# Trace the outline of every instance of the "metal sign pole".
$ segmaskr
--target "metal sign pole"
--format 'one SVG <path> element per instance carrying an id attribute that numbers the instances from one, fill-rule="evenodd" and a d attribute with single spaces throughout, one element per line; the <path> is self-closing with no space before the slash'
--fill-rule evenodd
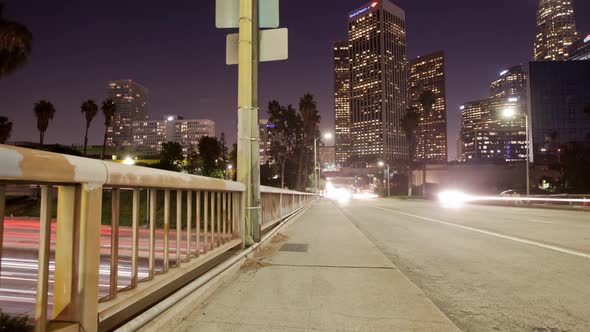
<path id="1" fill-rule="evenodd" d="M 238 69 L 239 73 L 238 92 L 238 103 L 239 107 L 238 114 L 238 181 L 246 185 L 245 202 L 245 245 L 249 246 L 260 240 L 260 187 L 258 115 L 258 57 L 259 53 L 258 46 L 259 37 L 258 18 L 258 0 L 240 0 L 239 43 L 239 58 Z"/>

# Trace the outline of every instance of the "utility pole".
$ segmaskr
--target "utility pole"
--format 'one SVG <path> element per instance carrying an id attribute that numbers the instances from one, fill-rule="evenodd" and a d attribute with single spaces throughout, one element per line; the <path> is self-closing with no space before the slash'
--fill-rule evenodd
<path id="1" fill-rule="evenodd" d="M 250 246 L 260 241 L 261 211 L 260 176 L 260 137 L 258 121 L 259 104 L 258 95 L 258 70 L 259 62 L 288 60 L 288 29 L 276 29 L 279 25 L 279 0 L 216 0 L 216 27 L 222 29 L 239 29 L 238 34 L 229 34 L 226 39 L 226 64 L 231 65 L 238 64 L 238 157 L 236 170 L 238 182 L 242 183 L 247 187 L 242 199 L 242 205 L 245 209 L 243 239 L 245 246 Z M 260 30 L 260 28 L 274 28 L 267 30 Z"/>
<path id="2" fill-rule="evenodd" d="M 260 241 L 260 180 L 258 114 L 259 109 L 258 102 L 258 71 L 259 49 L 259 21 L 258 0 L 240 0 L 238 73 L 238 154 L 237 177 L 238 181 L 247 185 L 244 199 L 245 213 L 245 245 L 249 246 Z"/>

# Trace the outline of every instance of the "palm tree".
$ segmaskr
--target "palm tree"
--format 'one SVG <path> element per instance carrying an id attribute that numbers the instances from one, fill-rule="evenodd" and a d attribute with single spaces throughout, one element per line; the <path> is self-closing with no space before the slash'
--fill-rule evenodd
<path id="1" fill-rule="evenodd" d="M 39 141 L 41 148 L 44 144 L 45 132 L 47 131 L 49 124 L 50 120 L 54 118 L 56 111 L 55 107 L 51 102 L 44 100 L 40 100 L 39 102 L 35 103 L 34 108 L 34 113 L 37 120 L 37 128 L 40 133 L 40 139 Z"/>
<path id="2" fill-rule="evenodd" d="M 86 100 L 88 101 L 84 101 L 81 105 L 81 112 L 85 114 L 86 124 L 85 136 L 84 143 L 84 148 L 83 153 L 85 157 L 87 154 L 88 137 L 88 133 L 91 123 L 96 115 L 97 115 L 99 109 L 98 106 L 94 100 Z"/>
<path id="3" fill-rule="evenodd" d="M 299 106 L 299 111 L 301 116 L 303 127 L 303 137 L 302 141 L 303 145 L 300 150 L 298 170 L 298 189 L 304 191 L 307 185 L 310 160 L 314 157 L 310 155 L 313 148 L 314 142 L 319 135 L 319 124 L 321 119 L 319 113 L 316 102 L 312 94 L 307 93 L 300 99 Z M 315 180 L 317 170 L 316 169 L 317 165 L 313 166 Z"/>
<path id="4" fill-rule="evenodd" d="M 406 138 L 408 142 L 408 154 L 409 158 L 408 165 L 408 196 L 412 196 L 412 173 L 413 169 L 412 165 L 415 153 L 416 131 L 418 127 L 420 120 L 420 116 L 415 108 L 409 108 L 406 112 L 405 116 L 402 119 L 401 125 L 406 135 Z"/>
<path id="5" fill-rule="evenodd" d="M 7 142 L 11 135 L 13 126 L 13 123 L 8 121 L 8 117 L 0 116 L 0 144 L 4 144 Z"/>
<path id="6" fill-rule="evenodd" d="M 24 26 L 18 23 L 4 20 L 2 16 L 3 12 L 3 3 L 0 1 L 0 77 L 10 74 L 24 65 L 27 61 L 31 52 L 32 46 L 32 33 Z"/>
<path id="7" fill-rule="evenodd" d="M 437 99 L 436 94 L 430 90 L 426 90 L 421 93 L 419 97 L 419 101 L 422 107 L 423 111 L 423 119 L 428 123 L 428 119 L 432 113 L 432 110 Z M 424 151 L 423 170 L 422 174 L 423 178 L 423 196 L 425 197 L 427 194 L 427 177 L 426 175 L 427 169 L 426 165 L 428 161 L 428 150 L 430 143 L 430 139 L 431 133 L 429 128 L 422 128 L 423 132 L 424 147 Z"/>
<path id="8" fill-rule="evenodd" d="M 108 134 L 108 129 L 112 124 L 112 120 L 116 111 L 116 105 L 114 101 L 110 99 L 106 99 L 102 104 L 101 108 L 103 112 L 105 119 L 105 130 L 104 135 L 103 148 L 101 158 L 103 161 L 106 153 L 107 136 Z"/>

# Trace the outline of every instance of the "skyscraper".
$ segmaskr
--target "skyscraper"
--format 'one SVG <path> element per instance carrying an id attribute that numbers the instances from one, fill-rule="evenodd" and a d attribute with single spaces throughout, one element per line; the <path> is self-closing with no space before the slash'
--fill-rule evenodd
<path id="1" fill-rule="evenodd" d="M 559 61 L 566 60 L 569 56 L 569 48 L 578 38 L 573 7 L 572 0 L 540 0 L 537 15 L 537 33 L 534 48 L 534 61 Z"/>
<path id="2" fill-rule="evenodd" d="M 590 61 L 560 61 L 558 62 L 531 62 L 529 67 L 530 83 L 530 109 L 532 129 L 533 153 L 536 163 L 545 164 L 555 160 L 562 145 L 573 144 L 590 147 L 590 118 L 584 111 L 590 104 Z"/>
<path id="3" fill-rule="evenodd" d="M 527 103 L 527 74 L 520 65 L 501 72 L 499 78 L 490 84 L 490 98 L 465 103 L 461 108 L 461 137 L 460 141 L 462 154 L 459 158 L 460 161 L 474 162 L 491 161 L 513 162 L 526 160 L 526 125 L 525 116 L 528 112 Z M 513 118 L 505 118 L 503 113 L 508 109 L 512 110 L 517 115 Z"/>
<path id="4" fill-rule="evenodd" d="M 505 97 L 503 98 L 517 97 L 526 100 L 527 92 L 527 74 L 523 69 L 522 65 L 517 65 L 505 70 L 500 73 L 500 78 L 491 83 L 490 89 L 491 97 Z"/>
<path id="5" fill-rule="evenodd" d="M 132 125 L 134 121 L 146 121 L 148 118 L 148 89 L 141 85 L 130 80 L 109 81 L 108 97 L 114 101 L 116 105 L 116 111 L 113 119 L 112 126 L 108 128 L 108 134 L 107 145 L 118 147 L 129 147 L 133 145 L 133 132 Z"/>
<path id="6" fill-rule="evenodd" d="M 351 145 L 350 118 L 351 118 L 350 109 L 350 71 L 349 44 L 346 40 L 345 42 L 338 42 L 334 43 L 334 86 L 335 108 L 335 131 L 336 153 L 336 163 L 342 166 L 347 166 L 349 161 Z"/>
<path id="7" fill-rule="evenodd" d="M 585 37 L 580 39 L 570 47 L 570 58 L 567 60 L 577 61 L 586 60 L 590 60 L 590 33 Z"/>
<path id="8" fill-rule="evenodd" d="M 351 130 L 352 144 L 350 162 L 356 167 L 365 167 L 375 165 L 381 160 L 394 164 L 398 161 L 407 160 L 407 145 L 401 123 L 407 107 L 407 64 L 405 14 L 404 10 L 386 0 L 371 2 L 349 14 L 349 45 L 351 86 L 350 90 Z"/>
<path id="9" fill-rule="evenodd" d="M 447 163 L 447 131 L 446 98 L 445 59 L 443 50 L 425 56 L 419 57 L 410 61 L 409 70 L 409 100 L 410 106 L 416 109 L 420 115 L 420 122 L 417 132 L 417 136 L 415 156 L 415 161 L 427 161 L 431 163 Z M 430 114 L 426 115 L 420 101 L 420 95 L 426 91 L 432 91 L 436 97 L 436 101 Z"/>

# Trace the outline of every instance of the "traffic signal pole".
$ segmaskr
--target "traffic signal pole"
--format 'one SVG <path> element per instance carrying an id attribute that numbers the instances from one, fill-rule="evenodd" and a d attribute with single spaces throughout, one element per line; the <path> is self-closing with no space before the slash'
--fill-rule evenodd
<path id="1" fill-rule="evenodd" d="M 245 226 L 243 234 L 245 246 L 249 246 L 260 241 L 260 217 L 261 213 L 260 182 L 259 149 L 260 143 L 259 139 L 258 114 L 259 109 L 258 102 L 258 73 L 259 51 L 259 21 L 258 0 L 240 0 L 239 40 L 238 87 L 238 163 L 237 172 L 238 182 L 246 184 L 246 190 L 243 201 L 245 208 Z"/>

